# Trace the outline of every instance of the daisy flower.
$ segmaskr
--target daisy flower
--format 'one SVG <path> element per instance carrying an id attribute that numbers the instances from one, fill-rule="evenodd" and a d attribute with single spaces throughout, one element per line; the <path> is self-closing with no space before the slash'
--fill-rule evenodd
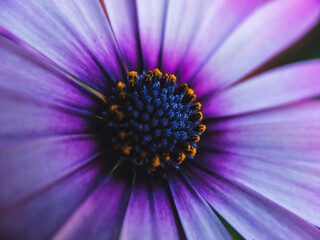
<path id="1" fill-rule="evenodd" d="M 319 0 L 154 0 L 49 0 L 1 0 L 0 6 L 0 239 L 178 239 L 320 239 L 320 170 L 319 166 L 320 146 L 320 102 L 314 98 L 320 95 L 320 60 L 311 60 L 290 64 L 266 70 L 264 66 L 310 31 L 319 22 L 320 4 Z"/>

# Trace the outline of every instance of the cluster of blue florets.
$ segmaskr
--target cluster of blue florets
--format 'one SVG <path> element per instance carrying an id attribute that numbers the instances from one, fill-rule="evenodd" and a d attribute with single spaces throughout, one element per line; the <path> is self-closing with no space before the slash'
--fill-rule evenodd
<path id="1" fill-rule="evenodd" d="M 195 102 L 196 97 L 192 89 L 188 88 L 187 84 L 177 87 L 175 75 L 164 75 L 157 69 L 152 71 L 144 72 L 139 75 L 135 72 L 130 72 L 126 80 L 117 82 L 113 88 L 111 96 L 107 100 L 107 110 L 104 114 L 104 118 L 106 122 L 106 133 L 108 140 L 108 144 L 112 149 L 113 155 L 122 161 L 131 162 L 133 166 L 145 168 L 150 173 L 163 170 L 169 167 L 173 167 L 179 169 L 179 165 L 186 159 L 191 159 L 195 156 L 197 149 L 197 143 L 200 139 L 200 135 L 205 131 L 205 126 L 200 123 L 202 119 L 201 107 L 200 103 Z"/>

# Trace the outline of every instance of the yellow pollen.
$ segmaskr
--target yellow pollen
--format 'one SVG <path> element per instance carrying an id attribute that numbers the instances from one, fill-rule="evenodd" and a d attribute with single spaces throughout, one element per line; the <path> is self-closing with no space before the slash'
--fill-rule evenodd
<path id="1" fill-rule="evenodd" d="M 122 90 L 126 87 L 125 84 L 120 81 L 116 84 L 116 90 L 119 92 L 124 91 Z"/>
<path id="2" fill-rule="evenodd" d="M 195 147 L 191 146 L 190 151 L 189 150 L 188 154 L 193 157 L 193 155 L 194 157 L 197 151 Z"/>
<path id="3" fill-rule="evenodd" d="M 183 83 L 180 88 L 184 91 L 186 91 L 188 89 L 188 85 L 185 83 Z"/>
<path id="4" fill-rule="evenodd" d="M 133 79 L 130 79 L 128 82 L 128 83 L 130 87 L 134 87 L 136 83 L 137 82 Z"/>
<path id="5" fill-rule="evenodd" d="M 138 73 L 135 71 L 131 71 L 128 73 L 129 79 L 134 79 L 138 77 Z"/>
<path id="6" fill-rule="evenodd" d="M 199 124 L 197 128 L 198 128 L 198 131 L 202 133 L 205 132 L 206 128 L 206 125 L 202 124 Z"/>
<path id="7" fill-rule="evenodd" d="M 151 75 L 150 74 L 146 74 L 143 79 L 145 81 L 143 82 L 147 82 L 151 81 Z"/>
<path id="8" fill-rule="evenodd" d="M 203 116 L 202 112 L 198 111 L 200 112 L 198 112 L 189 116 L 191 117 L 189 119 L 192 121 L 196 121 L 200 120 L 200 122 L 203 118 Z"/>
<path id="9" fill-rule="evenodd" d="M 195 101 L 196 100 L 196 96 L 197 95 L 193 94 L 191 95 L 190 96 L 190 101 Z"/>
<path id="10" fill-rule="evenodd" d="M 186 91 L 186 95 L 189 99 L 190 97 L 190 101 L 195 101 L 196 99 L 196 95 L 194 94 L 194 90 L 190 88 L 189 87 Z"/>
<path id="11" fill-rule="evenodd" d="M 116 105 L 111 105 L 110 107 L 110 111 L 113 112 L 115 112 L 118 108 L 118 106 Z"/>
<path id="12" fill-rule="evenodd" d="M 189 155 L 193 157 L 194 156 L 195 156 L 197 150 L 195 150 L 197 149 L 188 143 L 185 143 L 185 150 Z"/>
<path id="13" fill-rule="evenodd" d="M 122 140 L 126 138 L 125 137 L 127 136 L 127 133 L 124 131 L 119 131 L 118 134 L 119 136 Z"/>
<path id="14" fill-rule="evenodd" d="M 195 135 L 191 137 L 191 141 L 195 143 L 199 142 L 200 140 L 200 136 L 199 135 Z"/>
<path id="15" fill-rule="evenodd" d="M 154 69 L 152 73 L 154 77 L 155 76 L 160 77 L 162 76 L 162 72 L 157 68 L 155 69 Z"/>
<path id="16" fill-rule="evenodd" d="M 121 147 L 122 152 L 127 155 L 129 155 L 132 149 L 132 147 L 128 145 L 125 145 Z"/>
<path id="17" fill-rule="evenodd" d="M 169 81 L 171 81 L 173 83 L 177 82 L 175 81 L 177 80 L 175 75 L 173 74 L 169 76 Z"/>
<path id="18" fill-rule="evenodd" d="M 170 160 L 170 154 L 168 153 L 164 153 L 163 152 L 162 157 L 164 160 L 166 162 Z"/>
<path id="19" fill-rule="evenodd" d="M 185 155 L 183 152 L 179 152 L 181 153 L 178 153 L 177 160 L 179 162 L 177 162 L 179 165 L 184 161 L 186 156 Z"/>
<path id="20" fill-rule="evenodd" d="M 184 148 L 187 152 L 190 148 L 190 144 L 186 142 L 184 144 Z"/>
<path id="21" fill-rule="evenodd" d="M 195 104 L 194 102 L 194 108 L 199 111 L 200 111 L 202 106 L 200 102 L 196 102 Z"/>
<path id="22" fill-rule="evenodd" d="M 169 79 L 169 75 L 167 74 L 166 74 L 162 76 L 162 79 L 166 81 L 170 80 Z"/>
<path id="23" fill-rule="evenodd" d="M 160 160 L 158 156 L 154 156 L 156 157 L 153 157 L 151 163 L 153 168 L 160 166 L 161 162 L 160 164 Z"/>
<path id="24" fill-rule="evenodd" d="M 180 87 L 175 90 L 175 93 L 180 94 L 181 94 L 188 90 L 188 85 L 185 83 L 183 83 Z"/>
<path id="25" fill-rule="evenodd" d="M 190 88 L 189 87 L 186 91 L 187 96 L 188 95 L 190 95 L 194 94 L 194 90 Z"/>

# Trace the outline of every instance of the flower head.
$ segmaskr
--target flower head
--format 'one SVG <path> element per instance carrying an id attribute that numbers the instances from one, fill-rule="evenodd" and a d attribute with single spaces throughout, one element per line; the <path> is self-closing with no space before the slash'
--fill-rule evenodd
<path id="1" fill-rule="evenodd" d="M 129 163 L 137 169 L 139 165 L 149 174 L 154 172 L 161 173 L 166 177 L 166 170 L 171 167 L 179 170 L 179 166 L 186 158 L 193 159 L 195 155 L 200 136 L 205 131 L 201 124 L 202 118 L 201 107 L 199 102 L 195 102 L 196 98 L 194 92 L 186 83 L 179 87 L 176 84 L 176 78 L 174 75 L 162 74 L 157 68 L 152 71 L 143 72 L 140 76 L 135 72 L 129 72 L 127 79 L 115 83 L 110 96 L 106 101 L 106 110 L 103 117 L 106 123 L 105 132 L 107 151 L 114 156 L 115 160 Z"/>
<path id="2" fill-rule="evenodd" d="M 320 94 L 320 60 L 301 62 L 266 70 L 263 66 L 302 37 L 319 22 L 320 2 L 316 0 L 276 0 L 180 1 L 119 0 L 101 1 L 78 0 L 28 1 L 0 1 L 0 237 L 8 239 L 232 239 L 230 228 L 246 239 L 320 239 L 320 208 L 318 202 L 320 190 L 319 153 L 319 102 L 312 99 Z"/>

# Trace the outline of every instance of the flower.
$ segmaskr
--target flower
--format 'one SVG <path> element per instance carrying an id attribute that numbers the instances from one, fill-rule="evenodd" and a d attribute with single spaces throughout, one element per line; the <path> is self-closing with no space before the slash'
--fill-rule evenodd
<path id="1" fill-rule="evenodd" d="M 205 1 L 152 1 L 145 0 L 79 1 L 26 1 L 12 0 L 0 2 L 0 93 L 0 135 L 0 237 L 6 239 L 184 239 L 232 239 L 228 229 L 232 228 L 246 239 L 320 239 L 320 212 L 318 200 L 320 191 L 319 151 L 319 102 L 312 99 L 320 94 L 320 61 L 316 60 L 296 63 L 264 71 L 262 66 L 302 37 L 319 22 L 320 1 L 316 0 L 285 0 L 273 1 L 251 0 Z M 134 135 L 136 118 L 147 122 L 143 127 L 139 121 L 143 137 Z M 169 115 L 169 109 L 179 109 Z M 160 131 L 159 142 L 155 136 Z M 207 131 L 201 136 L 206 124 Z"/>

